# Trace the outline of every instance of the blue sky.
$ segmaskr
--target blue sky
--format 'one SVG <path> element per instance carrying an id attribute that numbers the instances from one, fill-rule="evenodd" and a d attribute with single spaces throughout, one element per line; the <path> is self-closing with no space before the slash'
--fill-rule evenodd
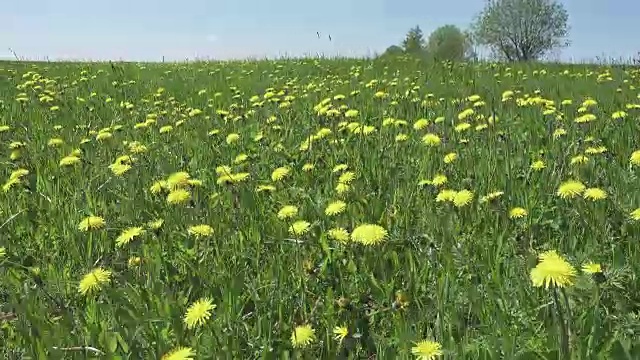
<path id="1" fill-rule="evenodd" d="M 450 23 L 465 28 L 484 4 L 484 0 L 327 0 L 316 2 L 296 0 L 108 0 L 97 2 L 74 0 L 25 0 L 4 2 L 0 15 L 0 58 L 12 58 L 10 47 L 20 56 L 31 59 L 73 59 L 154 61 L 192 59 L 196 57 L 225 59 L 232 58 L 315 54 L 355 56 L 382 52 L 387 46 L 399 43 L 408 29 L 417 24 L 428 34 L 439 26 Z M 572 46 L 562 52 L 562 59 L 593 59 L 597 56 L 630 57 L 640 51 L 640 38 L 634 28 L 640 9 L 640 0 L 562 0 L 570 15 Z M 315 32 L 320 32 L 322 36 L 319 40 Z"/>

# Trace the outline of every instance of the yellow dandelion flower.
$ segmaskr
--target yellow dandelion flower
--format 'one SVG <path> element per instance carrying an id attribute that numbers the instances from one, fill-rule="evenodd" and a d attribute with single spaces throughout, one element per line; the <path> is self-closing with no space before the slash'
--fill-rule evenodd
<path id="1" fill-rule="evenodd" d="M 256 187 L 256 192 L 271 192 L 276 190 L 276 187 L 272 185 L 260 185 Z"/>
<path id="2" fill-rule="evenodd" d="M 601 273 L 603 272 L 602 269 L 601 265 L 598 263 L 590 262 L 586 262 L 582 267 L 582 271 L 587 274 L 592 274 L 590 275 Z"/>
<path id="3" fill-rule="evenodd" d="M 395 140 L 396 142 L 400 142 L 407 141 L 409 138 L 410 137 L 406 134 L 398 134 L 395 138 Z"/>
<path id="4" fill-rule="evenodd" d="M 335 188 L 336 192 L 340 195 L 341 194 L 343 194 L 350 190 L 350 185 L 340 182 L 339 182 Z"/>
<path id="5" fill-rule="evenodd" d="M 80 157 L 82 154 L 82 150 L 80 149 L 75 149 L 68 155 L 71 156 Z"/>
<path id="6" fill-rule="evenodd" d="M 636 166 L 640 166 L 640 150 L 637 150 L 633 152 L 630 157 L 630 164 Z"/>
<path id="7" fill-rule="evenodd" d="M 104 219 L 102 217 L 96 216 L 89 216 L 84 219 L 79 223 L 78 228 L 79 230 L 84 231 L 88 231 L 100 229 L 104 227 L 106 223 Z"/>
<path id="8" fill-rule="evenodd" d="M 272 172 L 271 177 L 272 181 L 274 181 L 274 182 L 283 180 L 286 177 L 290 175 L 291 171 L 291 169 L 287 167 L 279 167 Z"/>
<path id="9" fill-rule="evenodd" d="M 231 167 L 226 165 L 222 165 L 215 168 L 216 175 L 220 176 L 224 175 L 228 175 L 232 173 L 232 169 Z"/>
<path id="10" fill-rule="evenodd" d="M 526 217 L 528 214 L 527 210 L 523 208 L 519 207 L 513 207 L 509 212 L 509 217 L 512 218 L 517 218 L 515 219 Z"/>
<path id="11" fill-rule="evenodd" d="M 462 120 L 466 119 L 475 114 L 475 110 L 469 108 L 464 110 L 458 114 L 458 120 Z"/>
<path id="12" fill-rule="evenodd" d="M 127 262 L 129 267 L 136 267 L 140 265 L 142 260 L 141 257 L 134 256 L 136 257 L 130 257 Z"/>
<path id="13" fill-rule="evenodd" d="M 602 200 L 608 197 L 607 193 L 603 190 L 599 188 L 588 188 L 584 190 L 583 197 L 588 200 L 595 201 Z"/>
<path id="14" fill-rule="evenodd" d="M 337 215 L 345 211 L 346 207 L 346 203 L 344 201 L 338 200 L 327 205 L 326 209 L 325 210 L 325 214 L 328 216 L 332 216 Z"/>
<path id="15" fill-rule="evenodd" d="M 639 221 L 640 219 L 640 208 L 638 208 L 634 210 L 630 213 L 630 217 L 632 220 Z"/>
<path id="16" fill-rule="evenodd" d="M 343 173 L 339 176 L 338 181 L 340 183 L 346 184 L 350 184 L 355 178 L 355 173 L 348 171 Z"/>
<path id="17" fill-rule="evenodd" d="M 442 202 L 453 201 L 457 193 L 455 190 L 443 189 L 437 194 L 436 198 L 436 202 Z"/>
<path id="18" fill-rule="evenodd" d="M 160 127 L 158 131 L 162 134 L 171 132 L 172 130 L 173 132 L 173 126 L 169 125 L 165 125 L 165 126 Z"/>
<path id="19" fill-rule="evenodd" d="M 133 227 L 123 230 L 122 232 L 116 239 L 116 246 L 120 247 L 126 245 L 131 242 L 134 238 L 139 236 L 143 234 L 145 231 L 142 227 Z"/>
<path id="20" fill-rule="evenodd" d="M 236 133 L 232 133 L 228 135 L 227 134 L 226 140 L 225 140 L 227 144 L 232 144 L 236 142 L 240 139 L 240 135 Z"/>
<path id="21" fill-rule="evenodd" d="M 348 167 L 348 165 L 344 164 L 338 164 L 332 169 L 332 173 L 337 173 L 343 171 L 345 171 Z"/>
<path id="22" fill-rule="evenodd" d="M 416 130 L 421 130 L 425 128 L 429 125 L 429 121 L 428 119 L 420 118 L 422 119 L 418 119 L 413 125 L 413 128 Z"/>
<path id="23" fill-rule="evenodd" d="M 462 132 L 468 130 L 471 126 L 471 124 L 464 122 L 455 126 L 454 130 L 457 132 Z"/>
<path id="24" fill-rule="evenodd" d="M 335 228 L 328 230 L 327 235 L 329 239 L 335 240 L 341 243 L 345 243 L 349 241 L 349 236 L 350 236 L 347 230 L 343 228 Z"/>
<path id="25" fill-rule="evenodd" d="M 121 176 L 123 175 L 132 168 L 132 166 L 128 164 L 120 163 L 116 163 L 109 165 L 109 167 L 110 171 L 111 170 L 113 174 L 117 176 Z"/>
<path id="26" fill-rule="evenodd" d="M 445 155 L 444 159 L 444 163 L 448 164 L 454 162 L 458 157 L 459 156 L 455 153 L 449 153 Z"/>
<path id="27" fill-rule="evenodd" d="M 186 187 L 189 183 L 191 176 L 187 172 L 181 171 L 182 172 L 177 172 L 170 175 L 166 180 L 166 186 L 171 190 L 177 190 L 175 189 Z"/>
<path id="28" fill-rule="evenodd" d="M 589 147 L 586 149 L 585 150 L 585 154 L 594 155 L 601 154 L 605 152 L 607 152 L 607 148 L 603 146 L 599 146 L 597 147 Z"/>
<path id="29" fill-rule="evenodd" d="M 188 185 L 194 187 L 199 187 L 203 185 L 203 184 L 202 180 L 196 179 L 191 179 L 187 181 L 187 183 Z"/>
<path id="30" fill-rule="evenodd" d="M 216 308 L 211 299 L 203 298 L 198 300 L 189 306 L 187 310 L 183 320 L 189 330 L 199 326 L 203 325 L 211 316 L 212 311 Z"/>
<path id="31" fill-rule="evenodd" d="M 153 230 L 157 230 L 161 228 L 164 223 L 164 220 L 162 219 L 155 219 L 157 220 L 152 220 L 150 221 L 146 224 L 149 229 Z"/>
<path id="32" fill-rule="evenodd" d="M 132 164 L 135 160 L 134 158 L 129 155 L 122 155 L 115 159 L 114 164 Z"/>
<path id="33" fill-rule="evenodd" d="M 348 329 L 346 326 L 337 326 L 333 328 L 334 339 L 337 341 L 342 342 L 348 335 L 349 334 Z"/>
<path id="34" fill-rule="evenodd" d="M 290 234 L 294 236 L 298 236 L 303 235 L 308 232 L 311 226 L 312 225 L 308 222 L 303 220 L 300 220 L 295 222 L 290 226 L 288 230 Z"/>
<path id="35" fill-rule="evenodd" d="M 25 147 L 27 143 L 14 141 L 9 144 L 9 148 L 12 150 L 17 150 Z"/>
<path id="36" fill-rule="evenodd" d="M 290 205 L 285 205 L 287 206 L 283 206 L 279 211 L 278 210 L 277 217 L 282 220 L 289 219 L 295 217 L 298 213 L 298 209 L 296 206 Z"/>
<path id="37" fill-rule="evenodd" d="M 565 182 L 560 185 L 557 191 L 557 195 L 564 199 L 568 199 L 573 198 L 580 195 L 585 191 L 586 187 L 583 183 L 575 180 L 570 180 Z"/>
<path id="38" fill-rule="evenodd" d="M 416 359 L 421 360 L 432 360 L 438 357 L 443 355 L 442 348 L 440 343 L 428 340 L 423 340 L 415 344 L 417 345 L 411 348 L 412 354 L 416 356 Z"/>
<path id="39" fill-rule="evenodd" d="M 197 354 L 195 352 L 192 348 L 188 347 L 179 347 L 162 356 L 161 360 L 193 360 L 195 355 Z"/>
<path id="40" fill-rule="evenodd" d="M 619 119 L 623 119 L 627 117 L 628 115 L 628 113 L 624 111 L 615 111 L 611 116 L 611 118 L 615 120 Z"/>
<path id="41" fill-rule="evenodd" d="M 250 174 L 248 173 L 237 173 L 233 174 L 223 175 L 218 178 L 216 182 L 220 185 L 225 184 L 229 184 L 238 183 L 243 181 L 249 178 Z"/>
<path id="42" fill-rule="evenodd" d="M 161 181 L 155 181 L 149 189 L 152 194 L 157 194 L 161 192 L 166 188 L 168 187 L 167 182 L 163 180 L 159 180 Z"/>
<path id="43" fill-rule="evenodd" d="M 104 131 L 106 132 L 101 132 L 96 135 L 96 140 L 101 141 L 108 140 L 108 139 L 112 138 L 112 134 L 109 132 Z"/>
<path id="44" fill-rule="evenodd" d="M 13 150 L 10 155 L 10 159 L 13 161 L 20 159 L 22 155 L 22 152 L 19 150 Z"/>
<path id="45" fill-rule="evenodd" d="M 199 224 L 201 225 L 196 225 L 188 227 L 188 234 L 192 235 L 196 237 L 205 237 L 210 236 L 212 235 L 214 231 L 212 227 L 208 225 L 204 224 Z"/>
<path id="46" fill-rule="evenodd" d="M 90 272 L 83 277 L 79 283 L 78 292 L 83 295 L 87 295 L 93 292 L 100 290 L 102 285 L 109 282 L 112 274 L 111 270 L 106 270 L 102 268 L 95 268 Z"/>
<path id="47" fill-rule="evenodd" d="M 62 158 L 59 163 L 59 166 L 72 166 L 80 163 L 81 161 L 81 159 L 79 157 L 75 156 L 67 156 L 63 158 Z"/>
<path id="48" fill-rule="evenodd" d="M 314 169 L 316 165 L 308 163 L 306 164 L 304 164 L 301 171 L 308 172 Z"/>
<path id="49" fill-rule="evenodd" d="M 383 242 L 388 234 L 387 230 L 381 226 L 373 224 L 363 224 L 358 226 L 352 231 L 351 236 L 352 241 L 366 245 L 375 245 Z"/>
<path id="50" fill-rule="evenodd" d="M 128 145 L 129 149 L 130 152 L 134 154 L 139 154 L 143 153 L 147 151 L 147 147 L 144 145 L 136 141 L 132 142 Z"/>
<path id="51" fill-rule="evenodd" d="M 234 164 L 240 164 L 246 161 L 249 157 L 247 154 L 240 154 L 236 156 L 233 161 Z"/>
<path id="52" fill-rule="evenodd" d="M 173 191 L 172 191 L 168 194 L 166 199 L 167 203 L 172 204 L 180 204 L 185 203 L 191 199 L 191 194 L 188 190 L 182 189 L 177 189 Z"/>
<path id="53" fill-rule="evenodd" d="M 346 116 L 344 117 L 350 118 L 357 117 L 359 115 L 359 111 L 354 109 L 349 109 L 351 110 L 347 110 L 344 115 Z"/>
<path id="54" fill-rule="evenodd" d="M 575 268 L 561 256 L 554 251 L 547 251 L 540 258 L 540 262 L 530 271 L 530 278 L 534 287 L 540 287 L 544 286 L 547 290 L 550 286 L 563 287 L 572 286 L 576 273 Z"/>
<path id="55" fill-rule="evenodd" d="M 539 171 L 547 167 L 544 162 L 545 161 L 540 160 L 536 160 L 538 161 L 534 161 L 531 165 L 530 168 L 535 171 Z"/>
<path id="56" fill-rule="evenodd" d="M 503 195 L 504 195 L 504 192 L 502 191 L 496 191 L 483 196 L 480 200 L 480 202 L 483 203 L 490 202 L 499 198 Z"/>
<path id="57" fill-rule="evenodd" d="M 47 144 L 50 147 L 57 147 L 64 144 L 64 140 L 59 138 L 53 138 L 49 140 Z"/>
<path id="58" fill-rule="evenodd" d="M 447 183 L 448 180 L 446 176 L 442 174 L 438 174 L 434 176 L 430 183 L 435 186 L 441 186 Z"/>
<path id="59" fill-rule="evenodd" d="M 4 192 L 7 192 L 14 186 L 21 183 L 23 181 L 19 178 L 9 178 L 7 182 L 4 184 L 2 188 Z"/>
<path id="60" fill-rule="evenodd" d="M 579 155 L 574 157 L 570 160 L 570 164 L 573 165 L 579 165 L 587 163 L 589 160 L 590 159 L 586 156 L 582 155 Z"/>
<path id="61" fill-rule="evenodd" d="M 465 206 L 469 204 L 472 201 L 473 197 L 473 192 L 469 191 L 471 190 L 464 190 L 456 192 L 454 196 L 452 201 L 453 201 L 454 206 L 459 207 Z"/>
<path id="62" fill-rule="evenodd" d="M 422 139 L 422 142 L 429 146 L 433 146 L 431 147 L 437 146 L 441 144 L 441 140 L 439 136 L 435 134 L 429 133 L 425 135 L 424 135 Z"/>
<path id="63" fill-rule="evenodd" d="M 556 139 L 562 136 L 566 135 L 566 130 L 562 128 L 558 128 L 560 129 L 556 129 L 553 134 L 553 138 Z"/>
<path id="64" fill-rule="evenodd" d="M 26 169 L 22 169 L 22 168 L 14 171 L 10 174 L 9 179 L 19 179 L 29 174 L 29 171 Z"/>
<path id="65" fill-rule="evenodd" d="M 302 325 L 295 327 L 291 336 L 291 342 L 294 348 L 303 348 L 309 345 L 314 342 L 315 338 L 315 330 L 309 325 Z"/>

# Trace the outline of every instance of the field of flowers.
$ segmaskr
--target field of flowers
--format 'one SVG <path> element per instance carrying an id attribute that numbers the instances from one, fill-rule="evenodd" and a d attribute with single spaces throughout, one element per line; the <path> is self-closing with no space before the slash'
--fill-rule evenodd
<path id="1" fill-rule="evenodd" d="M 640 359 L 640 136 L 640 69 L 569 65 L 431 64 L 399 57 L 391 60 L 295 60 L 175 64 L 111 64 L 0 63 L 0 355 L 11 359 L 469 359 Z"/>

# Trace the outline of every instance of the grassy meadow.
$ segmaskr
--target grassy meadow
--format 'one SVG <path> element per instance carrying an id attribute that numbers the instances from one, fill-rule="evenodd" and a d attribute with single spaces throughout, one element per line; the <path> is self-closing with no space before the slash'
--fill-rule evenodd
<path id="1" fill-rule="evenodd" d="M 36 63 L 0 62 L 0 350 L 5 359 L 640 359 L 640 136 L 640 69 L 552 64 L 435 64 L 402 57 L 376 60 L 314 59 L 178 64 Z"/>

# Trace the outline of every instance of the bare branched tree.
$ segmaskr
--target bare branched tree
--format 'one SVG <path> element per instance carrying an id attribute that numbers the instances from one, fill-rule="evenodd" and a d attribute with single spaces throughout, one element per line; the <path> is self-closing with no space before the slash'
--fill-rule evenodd
<path id="1" fill-rule="evenodd" d="M 555 0 L 490 0 L 477 18 L 473 26 L 475 37 L 478 43 L 486 46 L 495 54 L 508 61 L 526 61 L 540 59 L 552 50 L 562 48 L 569 45 L 567 38 L 569 30 L 568 21 L 568 13 L 562 4 Z"/>

